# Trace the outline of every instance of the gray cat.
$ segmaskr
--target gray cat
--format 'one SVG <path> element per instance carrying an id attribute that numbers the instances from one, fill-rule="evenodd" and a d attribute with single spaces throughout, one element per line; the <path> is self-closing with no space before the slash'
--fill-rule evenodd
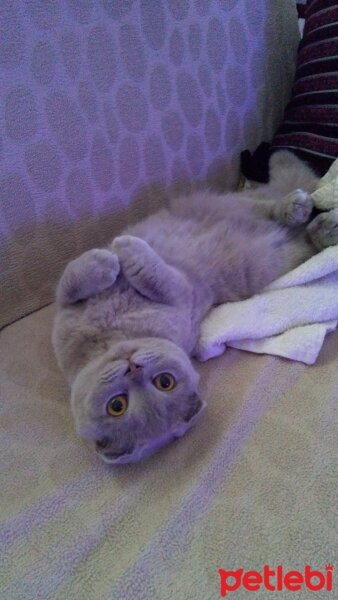
<path id="1" fill-rule="evenodd" d="M 308 222 L 313 208 L 309 194 L 316 183 L 313 173 L 289 153 L 281 152 L 272 158 L 270 184 L 254 190 L 219 195 L 206 190 L 174 200 L 169 209 L 164 209 L 128 229 L 105 248 L 90 250 L 68 264 L 60 280 L 57 291 L 57 312 L 53 333 L 53 343 L 59 364 L 71 385 L 71 404 L 78 434 L 94 442 L 98 453 L 106 462 L 117 463 L 139 460 L 186 431 L 202 413 L 204 404 L 198 395 L 198 376 L 189 358 L 196 354 L 200 323 L 213 305 L 246 298 L 258 292 L 275 279 L 298 265 L 323 247 L 337 242 L 338 215 L 328 213 L 315 218 L 306 229 L 300 225 Z M 282 196 L 296 183 L 303 188 Z"/>

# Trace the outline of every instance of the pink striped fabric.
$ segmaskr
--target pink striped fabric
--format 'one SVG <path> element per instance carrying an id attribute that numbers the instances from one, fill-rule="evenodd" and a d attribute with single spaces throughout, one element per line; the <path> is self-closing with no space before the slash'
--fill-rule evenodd
<path id="1" fill-rule="evenodd" d="M 299 0 L 298 2 L 297 0 L 297 5 L 298 17 L 302 19 L 305 15 L 306 1 L 308 0 Z"/>
<path id="2" fill-rule="evenodd" d="M 283 149 L 293 150 L 298 155 L 307 161 L 321 176 L 325 173 L 334 159 L 338 157 L 338 0 L 307 0 L 306 4 L 302 2 L 297 3 L 299 17 L 305 17 L 304 35 L 299 47 L 296 76 L 292 92 L 292 97 L 285 111 L 284 120 L 272 143 L 272 150 Z"/>

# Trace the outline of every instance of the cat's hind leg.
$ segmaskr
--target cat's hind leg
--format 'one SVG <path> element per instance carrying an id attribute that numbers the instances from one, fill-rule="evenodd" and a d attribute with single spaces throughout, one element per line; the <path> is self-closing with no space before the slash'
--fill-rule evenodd
<path id="1" fill-rule="evenodd" d="M 292 228 L 306 224 L 310 219 L 313 209 L 313 202 L 311 196 L 305 191 L 301 189 L 296 189 L 283 197 L 276 199 L 274 195 L 274 190 L 270 188 L 270 198 L 265 197 L 260 195 L 262 187 L 250 192 L 250 196 L 246 194 L 240 197 L 240 205 L 253 215 L 257 217 L 272 220 Z"/>
<path id="2" fill-rule="evenodd" d="M 66 268 L 61 278 L 57 288 L 56 297 L 58 303 L 63 306 L 69 305 L 88 298 L 108 288 L 113 285 L 120 271 L 120 266 L 117 256 L 107 249 L 91 249 L 69 263 Z"/>
<path id="3" fill-rule="evenodd" d="M 304 224 L 308 222 L 313 210 L 313 202 L 309 194 L 301 189 L 296 189 L 280 200 L 273 203 L 272 215 L 275 220 L 290 227 L 296 227 Z"/>
<path id="4" fill-rule="evenodd" d="M 129 235 L 124 235 L 114 239 L 112 246 L 113 251 L 117 253 L 121 267 L 122 273 L 133 287 L 144 296 L 153 301 L 168 304 L 175 304 L 184 302 L 191 293 L 191 287 L 188 281 L 182 273 L 172 266 L 168 264 L 151 248 L 147 242 L 140 238 Z"/>
<path id="5" fill-rule="evenodd" d="M 253 213 L 257 216 L 270 219 L 290 227 L 298 227 L 308 222 L 311 216 L 313 209 L 313 202 L 310 195 L 301 189 L 295 189 L 287 195 L 280 199 L 276 200 L 270 200 L 264 199 L 260 200 L 254 199 L 250 201 L 253 209 Z"/>

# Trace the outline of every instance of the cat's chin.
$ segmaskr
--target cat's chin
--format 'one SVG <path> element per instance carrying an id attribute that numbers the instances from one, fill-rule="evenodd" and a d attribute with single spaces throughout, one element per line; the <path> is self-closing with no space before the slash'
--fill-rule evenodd
<path id="1" fill-rule="evenodd" d="M 146 443 L 138 447 L 132 451 L 119 454 L 112 453 L 96 452 L 105 463 L 113 465 L 125 464 L 138 462 L 153 454 L 166 445 L 181 437 L 194 425 L 204 412 L 206 408 L 206 402 L 200 400 L 196 411 L 189 419 L 178 424 L 171 430 L 155 439 L 150 440 Z"/>

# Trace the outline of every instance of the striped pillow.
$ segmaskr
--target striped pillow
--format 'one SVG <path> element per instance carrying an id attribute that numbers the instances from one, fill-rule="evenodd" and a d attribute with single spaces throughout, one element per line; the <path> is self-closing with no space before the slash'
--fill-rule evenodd
<path id="1" fill-rule="evenodd" d="M 299 24 L 299 28 L 302 37 L 304 31 L 305 17 L 305 12 L 306 8 L 307 0 L 297 0 L 297 8 Z"/>
<path id="2" fill-rule="evenodd" d="M 285 111 L 283 123 L 272 142 L 272 150 L 283 149 L 292 150 L 301 158 L 307 161 L 320 176 L 324 175 L 332 163 L 338 156 L 338 0 L 307 0 L 303 13 L 301 11 L 303 5 L 299 5 L 299 14 L 305 18 L 304 35 L 300 43 L 298 54 L 296 75 L 292 93 L 292 97 Z"/>

